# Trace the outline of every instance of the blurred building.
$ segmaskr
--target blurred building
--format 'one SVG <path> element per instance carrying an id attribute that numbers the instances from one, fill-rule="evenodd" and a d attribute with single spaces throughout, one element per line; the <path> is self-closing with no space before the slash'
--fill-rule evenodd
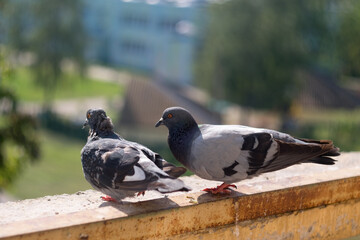
<path id="1" fill-rule="evenodd" d="M 114 0 L 92 1 L 83 0 L 83 22 L 88 38 L 84 40 L 86 51 L 86 57 L 93 62 L 138 71 L 145 72 L 158 79 L 180 83 L 192 83 L 192 72 L 195 55 L 195 50 L 201 39 L 201 30 L 205 24 L 206 12 L 206 7 L 217 0 Z M 23 22 L 31 22 L 25 10 L 36 1 L 18 0 L 18 6 L 22 6 L 24 13 L 21 17 Z M 0 43 L 6 43 L 6 32 L 10 29 L 3 29 L 4 15 L 0 10 L 0 32 L 4 31 L 5 35 L 0 33 Z M 21 31 L 32 30 L 29 24 L 23 24 Z"/>
<path id="2" fill-rule="evenodd" d="M 133 79 L 129 85 L 126 94 L 119 124 L 122 126 L 130 126 L 134 127 L 141 126 L 154 129 L 154 125 L 161 116 L 163 111 L 168 107 L 177 106 L 184 107 L 192 113 L 195 119 L 199 124 L 204 123 L 217 124 L 221 124 L 221 117 L 219 113 L 210 110 L 205 106 L 209 101 L 209 96 L 203 91 L 193 87 L 186 85 L 179 86 L 163 82 L 153 81 L 148 81 L 144 79 Z"/>
<path id="3" fill-rule="evenodd" d="M 190 83 L 192 80 L 192 71 L 194 59 L 194 51 L 198 42 L 199 30 L 203 22 L 207 1 L 203 0 L 106 0 L 102 1 L 84 1 L 84 24 L 90 38 L 86 53 L 88 58 L 94 61 L 120 67 L 124 67 L 136 70 L 140 70 L 152 74 L 155 78 L 180 83 Z"/>
<path id="4" fill-rule="evenodd" d="M 319 109 L 354 109 L 360 107 L 360 94 L 356 94 L 355 89 L 348 89 L 341 86 L 336 82 L 336 77 L 326 72 L 322 72 L 318 70 L 311 71 L 303 71 L 298 74 L 299 80 L 300 78 L 302 84 L 299 88 L 299 92 L 297 97 L 294 103 L 304 109 L 312 109 L 310 110 Z"/>

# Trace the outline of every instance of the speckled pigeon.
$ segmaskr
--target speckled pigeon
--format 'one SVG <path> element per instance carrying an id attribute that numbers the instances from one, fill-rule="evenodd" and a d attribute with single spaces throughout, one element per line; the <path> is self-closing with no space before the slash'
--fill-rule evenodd
<path id="1" fill-rule="evenodd" d="M 160 119 L 155 126 L 165 125 L 169 129 L 168 142 L 169 146 L 175 158 L 190 170 L 200 177 L 209 180 L 221 181 L 225 182 L 218 187 L 203 189 L 214 194 L 221 193 L 230 193 L 229 187 L 237 187 L 233 183 L 245 179 L 251 178 L 263 173 L 279 170 L 295 164 L 308 163 L 308 162 L 329 165 L 333 165 L 335 160 L 330 157 L 340 155 L 339 149 L 333 145 L 332 141 L 326 140 L 315 140 L 295 138 L 287 134 L 273 130 L 257 128 L 239 125 L 216 125 L 204 124 L 199 126 L 189 112 L 185 109 L 178 107 L 172 107 L 166 109 Z"/>
<path id="2" fill-rule="evenodd" d="M 177 167 L 164 160 L 161 156 L 142 145 L 137 143 L 125 140 L 113 131 L 113 125 L 110 118 L 106 116 L 105 110 L 100 109 L 89 109 L 86 115 L 87 118 L 84 126 L 90 126 L 89 135 L 87 141 L 81 152 L 81 158 L 84 174 L 87 181 L 91 184 L 93 188 L 107 195 L 106 197 L 102 197 L 103 200 L 110 201 L 119 201 L 126 197 L 133 197 L 138 191 L 138 195 L 143 194 L 147 190 L 156 190 L 162 193 L 166 193 L 176 191 L 186 191 L 190 190 L 178 177 L 184 173 L 186 169 L 182 167 Z"/>

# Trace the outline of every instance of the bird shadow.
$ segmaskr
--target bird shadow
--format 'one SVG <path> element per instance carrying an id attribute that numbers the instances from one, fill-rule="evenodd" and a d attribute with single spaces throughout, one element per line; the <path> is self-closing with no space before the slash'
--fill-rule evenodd
<path id="1" fill-rule="evenodd" d="M 175 208 L 181 207 L 180 205 L 171 199 L 166 195 L 164 197 L 152 199 L 135 201 L 131 201 L 111 202 L 104 202 L 99 205 L 99 208 L 110 207 L 118 211 L 126 214 L 130 216 L 138 214 L 146 213 Z M 232 190 L 230 194 L 217 194 L 215 195 L 211 193 L 205 192 L 197 197 L 196 200 L 197 204 L 212 202 L 220 200 L 248 195 L 244 193 L 237 191 Z M 176 196 L 178 197 L 183 196 L 185 200 L 191 201 L 191 199 L 188 199 L 188 195 L 186 194 Z"/>
<path id="2" fill-rule="evenodd" d="M 229 194 L 213 194 L 208 192 L 204 192 L 206 193 L 200 195 L 197 199 L 198 204 L 199 203 L 203 203 L 215 201 L 225 199 L 231 198 L 244 196 L 249 195 L 238 191 L 231 190 L 231 193 Z"/>
<path id="3" fill-rule="evenodd" d="M 166 196 L 165 197 L 141 201 L 134 202 L 130 201 L 112 202 L 104 202 L 99 205 L 99 208 L 106 207 L 111 207 L 115 209 L 128 215 L 133 215 L 137 214 L 146 213 L 173 208 L 180 207 L 180 205 L 170 199 Z"/>

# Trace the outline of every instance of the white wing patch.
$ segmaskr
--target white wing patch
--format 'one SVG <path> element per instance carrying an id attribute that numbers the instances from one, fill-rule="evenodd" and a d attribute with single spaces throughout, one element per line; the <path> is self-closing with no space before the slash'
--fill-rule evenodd
<path id="1" fill-rule="evenodd" d="M 258 139 L 256 138 L 255 137 L 255 141 L 252 149 L 256 149 L 258 147 L 259 143 Z"/>
<path id="2" fill-rule="evenodd" d="M 278 146 L 277 142 L 273 139 L 272 138 L 272 142 L 267 152 L 267 153 L 266 157 L 262 166 L 264 166 L 269 162 L 267 161 L 273 160 L 276 155 L 278 152 Z"/>
<path id="3" fill-rule="evenodd" d="M 124 179 L 123 182 L 130 181 L 140 181 L 145 180 L 146 176 L 145 173 L 140 167 L 134 166 L 134 174 L 130 176 L 131 175 L 127 175 Z"/>

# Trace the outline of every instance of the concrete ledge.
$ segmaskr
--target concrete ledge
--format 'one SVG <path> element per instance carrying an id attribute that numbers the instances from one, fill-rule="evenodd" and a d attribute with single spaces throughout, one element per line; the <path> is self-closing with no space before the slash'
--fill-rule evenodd
<path id="1" fill-rule="evenodd" d="M 157 192 L 149 192 L 143 197 L 127 199 L 122 204 L 106 203 L 100 200 L 100 193 L 90 190 L 72 195 L 61 195 L 0 204 L 0 239 L 170 239 L 289 239 L 340 239 L 360 235 L 360 159 L 360 153 L 344 153 L 332 167 L 312 164 L 304 164 L 237 183 L 238 190 L 227 196 L 215 196 L 199 191 L 203 188 L 215 186 L 217 182 L 206 181 L 195 177 L 186 177 L 182 179 L 195 189 L 188 193 L 173 193 L 165 197 Z"/>

